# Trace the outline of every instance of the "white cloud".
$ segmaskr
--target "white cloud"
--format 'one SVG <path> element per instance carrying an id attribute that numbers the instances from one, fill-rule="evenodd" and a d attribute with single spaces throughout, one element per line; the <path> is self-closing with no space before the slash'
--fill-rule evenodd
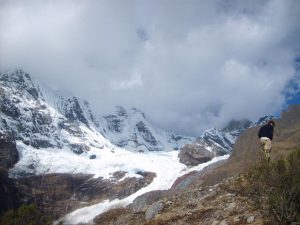
<path id="1" fill-rule="evenodd" d="M 145 111 L 152 120 L 163 127 L 183 133 L 197 135 L 205 128 L 213 126 L 221 126 L 230 119 L 253 118 L 280 110 L 286 102 L 285 93 L 287 85 L 298 80 L 295 76 L 293 61 L 300 51 L 299 37 L 300 3 L 296 0 L 269 0 L 229 1 L 223 0 L 201 1 L 196 0 L 138 1 L 131 0 L 119 1 L 97 0 L 81 1 L 38 1 L 34 0 L 22 1 L 1 1 L 0 6 L 0 65 L 2 70 L 21 67 L 42 81 L 58 88 L 70 91 L 86 98 L 101 112 L 111 110 L 114 105 L 136 106 Z"/>
<path id="2" fill-rule="evenodd" d="M 143 85 L 142 76 L 139 72 L 135 72 L 132 76 L 127 79 L 119 78 L 121 79 L 112 80 L 110 83 L 112 89 L 115 90 L 126 90 L 135 88 Z"/>

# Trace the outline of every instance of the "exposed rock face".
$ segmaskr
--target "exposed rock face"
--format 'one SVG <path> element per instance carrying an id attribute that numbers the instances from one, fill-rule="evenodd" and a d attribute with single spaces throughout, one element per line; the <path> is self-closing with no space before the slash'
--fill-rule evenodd
<path id="1" fill-rule="evenodd" d="M 121 171 L 114 174 L 113 179 L 93 178 L 93 175 L 81 174 L 49 174 L 27 177 L 21 178 L 16 180 L 18 191 L 24 195 L 22 198 L 23 203 L 31 203 L 36 202 L 45 212 L 50 214 L 56 219 L 65 214 L 78 208 L 83 205 L 94 204 L 103 200 L 109 199 L 112 200 L 117 198 L 121 199 L 130 195 L 151 183 L 156 174 L 150 173 L 143 173 L 142 178 L 126 178 L 121 180 L 126 174 Z"/>
<path id="2" fill-rule="evenodd" d="M 16 146 L 16 144 L 12 137 L 0 131 L 0 167 L 7 169 L 11 168 L 19 159 L 19 155 Z"/>
<path id="3" fill-rule="evenodd" d="M 115 144 L 120 147 L 130 150 L 137 151 L 152 151 L 173 150 L 177 150 L 185 145 L 194 141 L 195 139 L 191 137 L 187 137 L 182 135 L 178 135 L 171 133 L 165 131 L 153 126 L 147 119 L 144 113 L 139 110 L 135 108 L 125 109 L 124 107 L 118 106 L 116 109 L 115 113 L 105 116 L 103 122 L 103 132 L 105 136 Z"/>
<path id="4" fill-rule="evenodd" d="M 89 126 L 88 120 L 87 120 L 81 107 L 77 98 L 73 97 L 74 98 L 70 98 L 63 102 L 63 111 L 67 119 L 72 122 L 80 121 L 81 122 L 87 126 Z"/>
<path id="5" fill-rule="evenodd" d="M 20 204 L 19 202 L 20 194 L 17 189 L 13 180 L 8 177 L 8 173 L 6 169 L 2 167 L 0 167 L 0 203 L 1 201 L 0 208 L 0 215 L 7 210 L 12 209 L 19 206 Z"/>
<path id="6" fill-rule="evenodd" d="M 8 177 L 8 169 L 14 166 L 14 164 L 18 161 L 19 157 L 15 142 L 11 136 L 4 132 L 0 131 L 0 203 L 1 201 L 0 208 L 0 214 L 7 210 L 17 207 L 19 204 L 19 194 L 13 180 Z"/>
<path id="7" fill-rule="evenodd" d="M 2 128 L 11 131 L 16 140 L 21 140 L 25 143 L 37 147 L 35 148 L 48 147 L 52 147 L 55 143 L 55 134 L 53 133 L 54 127 L 52 123 L 52 118 L 50 115 L 50 111 L 43 100 L 43 96 L 39 89 L 32 81 L 29 75 L 20 70 L 17 70 L 10 74 L 0 74 L 0 84 L 2 87 L 2 93 L 0 99 L 0 106 L 1 110 L 0 113 L 3 126 Z M 53 134 L 52 142 L 49 141 L 49 136 Z"/>
<path id="8" fill-rule="evenodd" d="M 210 146 L 216 148 L 214 151 L 218 154 L 216 155 L 221 155 L 226 154 L 231 151 L 236 140 L 244 131 L 251 127 L 255 125 L 256 124 L 252 122 L 249 120 L 246 119 L 242 120 L 233 120 L 228 123 L 228 125 L 221 129 L 214 129 L 216 128 L 205 130 L 203 133 L 200 138 L 201 139 L 205 140 L 209 145 Z"/>
<path id="9" fill-rule="evenodd" d="M 184 190 L 192 187 L 199 183 L 203 178 L 205 175 L 211 173 L 215 168 L 220 167 L 227 161 L 225 160 L 221 160 L 223 161 L 217 161 L 219 162 L 210 165 L 201 170 L 200 172 L 194 171 L 177 178 L 175 182 L 173 184 L 171 188 L 171 190 L 176 190 L 174 191 L 180 190 Z"/>
<path id="10" fill-rule="evenodd" d="M 187 145 L 181 149 L 179 154 L 180 162 L 186 165 L 191 166 L 195 166 L 199 164 L 204 163 L 211 160 L 214 156 L 214 154 L 206 149 L 199 145 Z"/>
<path id="11" fill-rule="evenodd" d="M 145 219 L 148 220 L 152 219 L 163 209 L 164 205 L 162 201 L 158 201 L 154 203 L 147 209 L 147 210 L 145 214 Z"/>
<path id="12" fill-rule="evenodd" d="M 152 145 L 157 145 L 158 143 L 149 130 L 146 126 L 142 121 L 141 121 L 136 124 L 137 130 L 141 133 L 144 140 L 148 142 Z"/>

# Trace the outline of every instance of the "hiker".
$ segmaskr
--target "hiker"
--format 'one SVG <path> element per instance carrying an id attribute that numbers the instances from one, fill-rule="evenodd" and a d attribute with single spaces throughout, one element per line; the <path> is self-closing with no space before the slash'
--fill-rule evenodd
<path id="1" fill-rule="evenodd" d="M 272 120 L 265 125 L 261 127 L 258 133 L 258 137 L 260 138 L 260 143 L 263 151 L 268 162 L 270 161 L 270 154 L 272 147 L 272 142 L 271 142 L 273 138 L 273 133 L 275 125 L 275 122 Z"/>

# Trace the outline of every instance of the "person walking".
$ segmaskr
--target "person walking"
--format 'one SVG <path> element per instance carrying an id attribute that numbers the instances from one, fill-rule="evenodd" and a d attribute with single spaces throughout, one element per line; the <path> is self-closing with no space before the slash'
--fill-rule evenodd
<path id="1" fill-rule="evenodd" d="M 258 136 L 260 140 L 261 148 L 268 162 L 270 161 L 270 154 L 272 147 L 273 133 L 275 125 L 275 122 L 272 120 L 270 120 L 267 124 L 261 127 L 258 133 Z"/>

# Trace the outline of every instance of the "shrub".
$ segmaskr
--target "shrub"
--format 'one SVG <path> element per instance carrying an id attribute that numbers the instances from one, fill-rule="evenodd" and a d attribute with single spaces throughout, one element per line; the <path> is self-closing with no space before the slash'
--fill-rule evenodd
<path id="1" fill-rule="evenodd" d="M 292 222 L 299 221 L 300 213 L 300 149 L 299 149 L 292 152 L 287 158 L 268 163 L 267 161 L 263 160 L 255 166 L 246 174 L 240 176 L 233 180 L 231 184 L 225 186 L 225 188 L 242 195 L 246 195 L 250 198 L 254 200 L 258 207 L 263 208 L 264 204 L 268 206 L 270 224 L 285 225 L 290 225 Z"/>
<path id="2" fill-rule="evenodd" d="M 270 181 L 273 188 L 268 193 L 270 208 L 278 223 L 279 224 L 289 224 L 297 220 L 297 214 L 299 214 L 300 208 L 300 150 L 294 152 L 285 160 L 280 160 L 273 164 L 271 168 L 272 175 L 268 180 Z"/>
<path id="3" fill-rule="evenodd" d="M 0 224 L 11 225 L 46 225 L 51 224 L 48 218 L 40 212 L 35 204 L 30 204 L 32 205 L 24 205 L 19 208 L 15 210 L 10 210 L 5 213 L 0 219 Z"/>

